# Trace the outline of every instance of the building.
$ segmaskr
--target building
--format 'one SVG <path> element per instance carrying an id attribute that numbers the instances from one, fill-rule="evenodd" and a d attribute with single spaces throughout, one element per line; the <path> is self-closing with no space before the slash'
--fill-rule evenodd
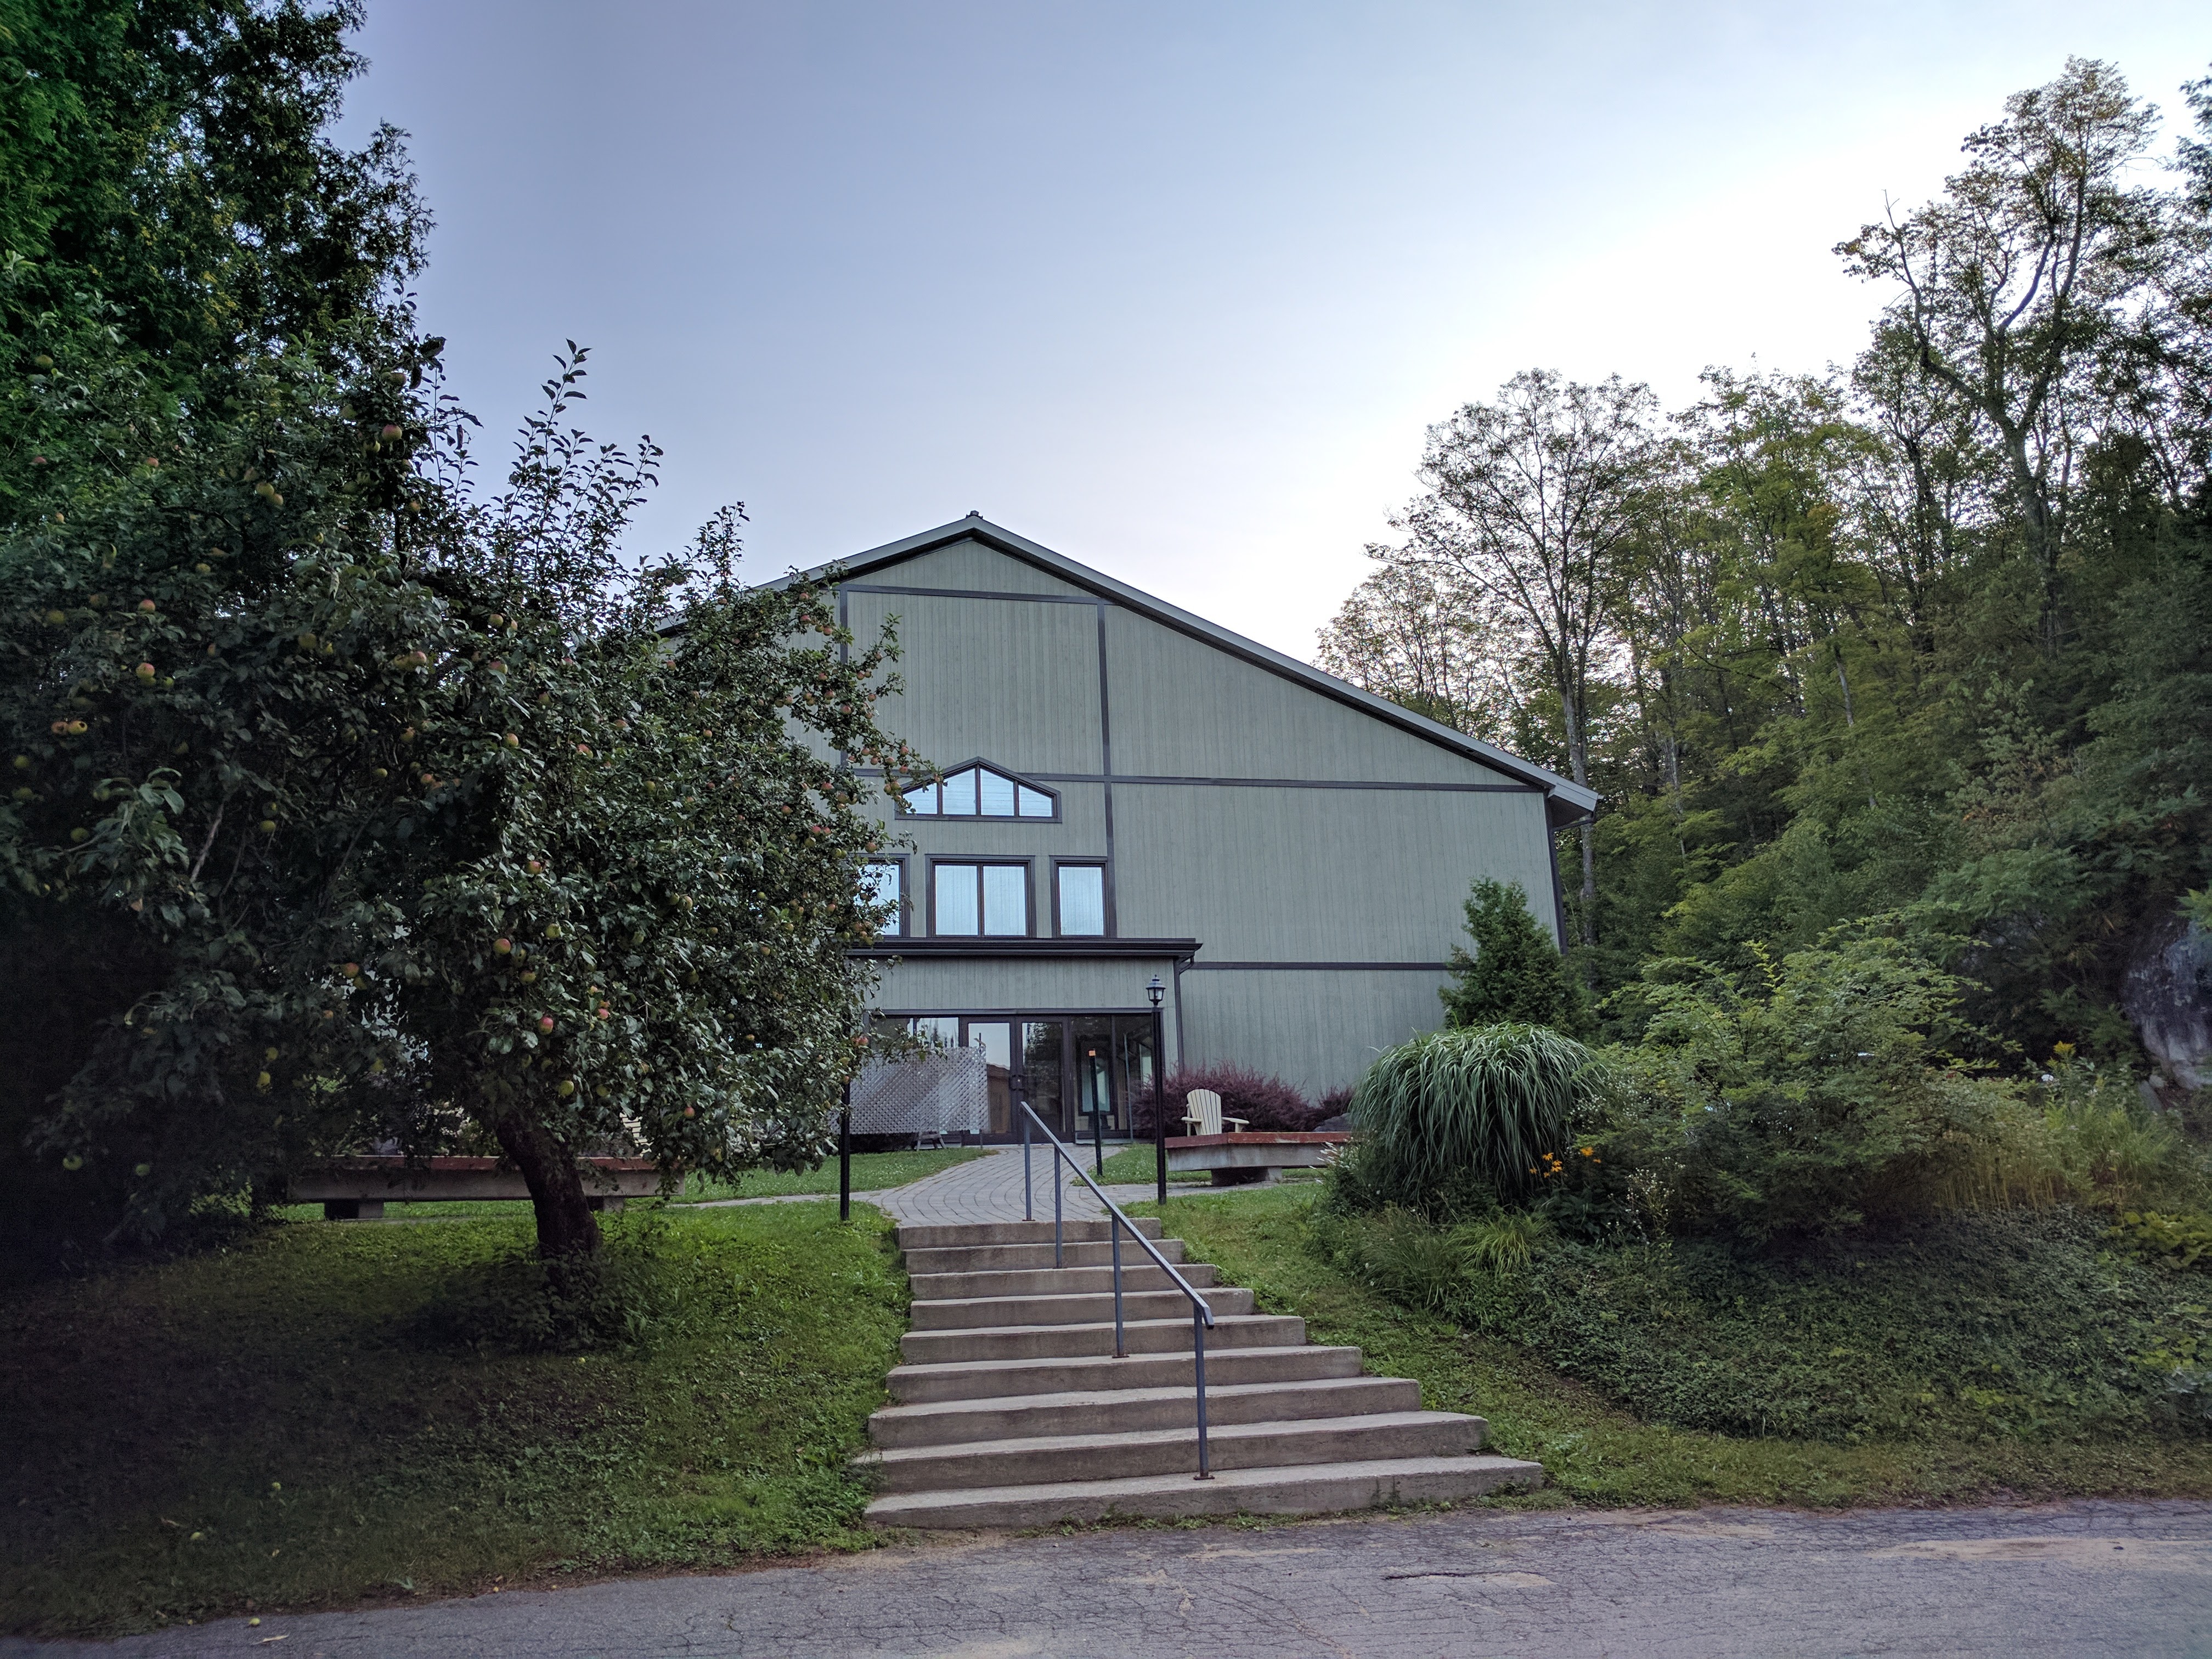
<path id="1" fill-rule="evenodd" d="M 945 781 L 915 792 L 894 829 L 909 845 L 870 872 L 896 919 L 869 955 L 884 964 L 878 1005 L 884 1018 L 987 1054 L 992 1083 L 987 1132 L 1004 1136 L 1016 1092 L 1068 1133 L 1125 1131 L 1131 1095 L 1153 1067 L 1147 983 L 1158 980 L 1170 1065 L 1231 1061 L 1286 1079 L 1315 1097 L 1354 1081 L 1377 1052 L 1439 1024 L 1448 953 L 1464 940 L 1462 901 L 1480 876 L 1520 882 L 1541 920 L 1561 925 L 1553 831 L 1589 814 L 1597 797 L 1561 777 L 1376 697 L 972 515 L 842 562 L 840 618 L 864 639 L 896 618 L 904 690 L 878 716 L 941 769 Z"/>

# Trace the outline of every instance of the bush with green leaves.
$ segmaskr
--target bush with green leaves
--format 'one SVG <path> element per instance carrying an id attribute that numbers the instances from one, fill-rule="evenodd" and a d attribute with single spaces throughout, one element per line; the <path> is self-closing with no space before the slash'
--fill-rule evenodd
<path id="1" fill-rule="evenodd" d="M 1377 1058 L 1353 1091 L 1349 1111 L 1358 1139 L 1333 1176 L 1338 1201 L 1364 1209 L 1397 1204 L 1425 1212 L 1527 1197 L 1539 1187 L 1542 1172 L 1565 1147 L 1571 1121 L 1592 1103 L 1603 1081 L 1595 1058 L 1582 1044 L 1546 1028 L 1504 1024 L 1475 1029 L 1449 1029 L 1421 1036 Z"/>
<path id="2" fill-rule="evenodd" d="M 1652 1012 L 1641 1042 L 1610 1052 L 1626 1087 L 1604 1139 L 1607 1162 L 1622 1177 L 1632 1166 L 1660 1170 L 1671 1188 L 1678 1225 L 1726 1227 L 1753 1241 L 1782 1234 L 1844 1231 L 1873 1217 L 1925 1210 L 1964 1154 L 1985 1137 L 2008 1091 L 1968 1073 L 1944 1046 L 1962 1033 L 1961 983 L 1894 939 L 1863 937 L 1771 959 L 1755 951 L 1756 970 L 1740 974 L 1680 961 L 1654 964 L 1639 992 Z"/>
<path id="3" fill-rule="evenodd" d="M 1515 1024 L 1550 1027 L 1573 1034 L 1580 1031 L 1584 1019 L 1581 989 L 1554 939 L 1529 911 L 1525 888 L 1486 878 L 1476 881 L 1465 904 L 1467 928 L 1477 948 L 1473 955 L 1455 945 L 1449 960 L 1453 982 L 1439 991 L 1448 1024 L 1459 1028 Z"/>

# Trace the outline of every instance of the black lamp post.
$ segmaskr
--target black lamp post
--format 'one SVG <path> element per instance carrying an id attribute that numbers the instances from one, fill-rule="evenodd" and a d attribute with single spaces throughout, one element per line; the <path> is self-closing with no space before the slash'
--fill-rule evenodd
<path id="1" fill-rule="evenodd" d="M 851 1086 L 849 1080 L 844 1086 L 839 1119 L 839 1197 L 841 1222 L 849 1222 L 851 1194 Z"/>
<path id="2" fill-rule="evenodd" d="M 1168 1195 L 1168 1174 L 1166 1141 L 1166 1109 L 1164 1095 L 1165 1066 L 1163 1041 L 1162 1007 L 1165 988 L 1157 974 L 1149 981 L 1146 990 L 1152 1011 L 1152 1050 L 1158 1201 L 1164 1206 Z"/>

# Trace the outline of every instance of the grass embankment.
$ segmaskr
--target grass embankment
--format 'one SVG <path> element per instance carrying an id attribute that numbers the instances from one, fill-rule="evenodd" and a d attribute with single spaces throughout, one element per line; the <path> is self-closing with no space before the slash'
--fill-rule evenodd
<path id="1" fill-rule="evenodd" d="M 1226 1282 L 1253 1287 L 1261 1310 L 1304 1316 L 1311 1341 L 1360 1346 L 1373 1371 L 1418 1379 L 1428 1408 L 1469 1411 L 1489 1419 L 1491 1449 L 1544 1463 L 1547 1489 L 1516 1503 L 1679 1505 L 1726 1503 L 1824 1505 L 1955 1503 L 1995 1498 L 2106 1495 L 2212 1496 L 2212 1443 L 2157 1435 L 2023 1437 L 1994 1431 L 1864 1440 L 1857 1443 L 1729 1435 L 1646 1422 L 1514 1343 L 1471 1334 L 1445 1318 L 1403 1306 L 1329 1264 L 1308 1242 L 1307 1214 L 1315 1190 L 1279 1189 L 1170 1200 L 1166 1231 L 1189 1242 L 1194 1258 L 1218 1264 Z"/>
<path id="2" fill-rule="evenodd" d="M 106 1634 L 258 1607 L 342 1605 L 362 1598 L 447 1593 L 567 1572 L 727 1565 L 750 1557 L 864 1545 L 864 1488 L 847 1472 L 904 1329 L 905 1285 L 879 1214 L 862 1208 L 845 1228 L 830 1205 L 798 1204 L 623 1217 L 612 1231 L 659 1225 L 653 1270 L 665 1310 L 648 1344 L 587 1353 L 482 1353 L 438 1336 L 437 1310 L 465 1304 L 495 1265 L 528 1248 L 528 1212 L 445 1226 L 284 1225 L 230 1251 L 35 1286 L 0 1304 L 0 1399 L 7 1401 L 11 1454 L 0 1470 L 0 1629 L 50 1634 Z"/>

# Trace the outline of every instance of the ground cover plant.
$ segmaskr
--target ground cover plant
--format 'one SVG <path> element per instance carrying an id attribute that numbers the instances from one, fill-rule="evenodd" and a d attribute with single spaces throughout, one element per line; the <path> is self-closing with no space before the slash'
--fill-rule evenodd
<path id="1" fill-rule="evenodd" d="M 1261 1310 L 1303 1316 L 1310 1340 L 1361 1346 L 1371 1371 L 1419 1380 L 1425 1408 L 1468 1411 L 1488 1419 L 1490 1447 L 1546 1465 L 1547 1487 L 1515 1503 L 1685 1505 L 1704 1504 L 1928 1504 L 2110 1495 L 2212 1497 L 2212 1440 L 2120 1424 L 2099 1433 L 2069 1432 L 2051 1412 L 2039 1425 L 1999 1405 L 1966 1408 L 1974 1431 L 1813 1438 L 1681 1426 L 1643 1415 L 1609 1392 L 1559 1369 L 1524 1340 L 1473 1328 L 1437 1310 L 1370 1257 L 1378 1241 L 1348 1237 L 1322 1213 L 1322 1197 L 1310 1187 L 1170 1199 L 1166 1231 L 1189 1242 L 1194 1257 L 1218 1264 L 1225 1282 L 1253 1287 Z M 2039 1309 L 1968 1284 L 1922 1316 L 1923 1330 L 1941 1337 L 1946 1318 L 1966 1322 L 1959 1343 L 2028 1350 Z M 1806 1364 L 1819 1364 L 1810 1326 L 1788 1332 L 1777 1322 L 1759 1333 L 1769 1357 L 1793 1346 Z M 2153 1302 L 2175 1290 L 2171 1281 L 2121 1277 Z M 2063 1339 L 2094 1314 L 2059 1314 L 2050 1328 Z M 1986 1372 L 1991 1394 L 2019 1393 L 2019 1377 Z M 1880 1358 L 1885 1333 L 1863 1327 L 1856 1334 Z M 1596 1305 L 1584 1316 L 1595 1326 L 1618 1306 Z M 2015 1246 L 2033 1260 L 2033 1238 Z M 1963 1376 L 1950 1386 L 1978 1387 Z"/>
<path id="2" fill-rule="evenodd" d="M 528 1212 L 441 1225 L 277 1225 L 222 1252 L 13 1288 L 0 1306 L 0 1392 L 20 1432 L 0 1480 L 0 1629 L 93 1636 L 248 1610 L 447 1593 L 575 1573 L 720 1565 L 785 1553 L 863 1545 L 864 1487 L 847 1472 L 904 1329 L 905 1287 L 881 1217 L 863 1206 L 841 1227 L 833 1204 L 798 1203 L 611 1218 L 610 1258 L 648 1264 L 628 1300 L 653 1313 L 639 1341 L 572 1330 L 546 1352 L 506 1313 L 522 1299 L 486 1286 L 532 1262 Z"/>

